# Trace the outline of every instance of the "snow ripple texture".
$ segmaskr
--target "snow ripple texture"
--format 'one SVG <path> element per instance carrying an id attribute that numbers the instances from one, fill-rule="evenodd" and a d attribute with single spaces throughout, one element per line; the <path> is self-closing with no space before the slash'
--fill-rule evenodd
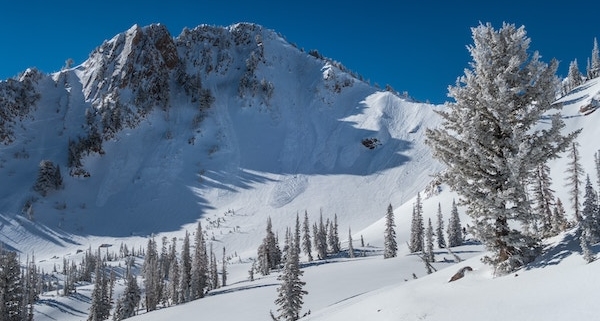
<path id="1" fill-rule="evenodd" d="M 269 205 L 275 208 L 279 208 L 291 202 L 298 196 L 304 192 L 308 186 L 308 177 L 301 175 L 295 175 L 293 176 L 285 177 L 284 179 L 275 184 L 272 190 L 269 201 Z"/>

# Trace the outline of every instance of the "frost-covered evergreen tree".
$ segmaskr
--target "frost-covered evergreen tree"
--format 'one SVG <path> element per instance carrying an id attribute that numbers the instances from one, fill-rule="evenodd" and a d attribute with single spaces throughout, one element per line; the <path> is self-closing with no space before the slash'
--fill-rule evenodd
<path id="1" fill-rule="evenodd" d="M 329 248 L 331 253 L 335 254 L 340 252 L 340 246 L 338 230 L 337 214 L 334 215 L 334 220 L 333 222 L 329 224 L 328 234 L 327 239 Z"/>
<path id="2" fill-rule="evenodd" d="M 583 76 L 579 70 L 577 62 L 577 59 L 576 59 L 570 63 L 567 78 L 568 86 L 567 91 L 570 91 L 576 87 L 582 84 L 583 80 Z"/>
<path id="3" fill-rule="evenodd" d="M 191 300 L 199 299 L 204 297 L 205 291 L 208 286 L 209 264 L 209 256 L 208 256 L 206 244 L 202 227 L 199 221 L 197 227 L 195 234 L 194 253 L 192 260 L 190 286 Z"/>
<path id="4" fill-rule="evenodd" d="M 433 238 L 434 236 L 433 227 L 430 217 L 428 220 L 428 224 L 425 235 L 425 240 L 426 246 L 425 253 L 424 253 L 427 260 L 427 262 L 435 262 Z"/>
<path id="5" fill-rule="evenodd" d="M 565 231 L 569 226 L 568 222 L 565 215 L 565 211 L 562 202 L 559 197 L 558 199 L 557 197 L 556 203 L 554 207 L 553 212 L 552 224 L 553 234 L 558 234 L 561 232 Z"/>
<path id="6" fill-rule="evenodd" d="M 167 296 L 171 304 L 179 304 L 179 290 L 181 275 L 180 269 L 177 256 L 177 238 L 173 237 L 172 241 L 169 247 L 169 282 L 167 290 Z"/>
<path id="7" fill-rule="evenodd" d="M 599 189 L 600 191 L 600 150 L 599 150 L 595 153 L 594 154 L 594 162 L 596 174 L 596 182 L 597 186 Z"/>
<path id="8" fill-rule="evenodd" d="M 534 205 L 533 212 L 533 217 L 534 219 L 532 223 L 534 230 L 538 229 L 538 222 L 541 221 L 541 232 L 542 236 L 551 236 L 555 235 L 553 232 L 553 216 L 552 207 L 554 204 L 554 192 L 551 188 L 551 184 L 550 169 L 548 165 L 544 163 L 540 163 L 537 168 L 534 175 L 533 188 L 532 187 Z"/>
<path id="9" fill-rule="evenodd" d="M 451 214 L 449 221 L 447 235 L 448 233 L 448 246 L 453 247 L 462 245 L 463 241 L 463 236 L 461 223 L 457 205 L 453 199 Z"/>
<path id="10" fill-rule="evenodd" d="M 143 266 L 143 271 L 145 294 L 145 303 L 147 312 L 155 310 L 160 302 L 162 297 L 162 277 L 157 246 L 153 236 L 148 241 Z"/>
<path id="11" fill-rule="evenodd" d="M 219 288 L 219 281 L 218 268 L 216 256 L 213 250 L 213 244 L 211 241 L 210 245 L 210 249 L 209 253 L 210 253 L 209 271 L 208 276 L 209 274 L 208 290 L 211 290 Z"/>
<path id="12" fill-rule="evenodd" d="M 268 275 L 271 269 L 275 269 L 278 268 L 281 262 L 281 251 L 277 242 L 275 235 L 272 230 L 272 224 L 270 216 L 267 220 L 266 235 L 258 250 L 258 268 L 262 275 Z"/>
<path id="13" fill-rule="evenodd" d="M 180 282 L 178 300 L 179 303 L 189 302 L 191 299 L 191 278 L 192 260 L 190 250 L 190 244 L 189 233 L 186 231 L 182 247 L 181 262 Z"/>
<path id="14" fill-rule="evenodd" d="M 416 202 L 413 207 L 413 212 L 411 226 L 410 250 L 413 253 L 425 250 L 424 249 L 424 233 L 423 210 L 421 198 L 419 192 L 417 195 Z"/>
<path id="15" fill-rule="evenodd" d="M 549 66 L 541 61 L 538 52 L 529 55 L 530 40 L 526 35 L 524 27 L 517 28 L 512 24 L 505 24 L 497 31 L 488 23 L 471 29 L 474 44 L 467 47 L 473 59 L 464 76 L 458 78 L 456 85 L 449 88 L 449 96 L 455 100 L 439 113 L 444 121 L 439 128 L 427 129 L 427 142 L 433 150 L 434 156 L 447 165 L 448 169 L 442 176 L 443 180 L 461 196 L 461 203 L 465 205 L 467 214 L 473 218 L 474 226 L 473 231 L 491 253 L 484 261 L 495 266 L 500 274 L 511 271 L 531 261 L 539 254 L 540 240 L 534 236 L 516 228 L 529 220 L 531 209 L 527 195 L 526 182 L 533 171 L 539 164 L 556 157 L 569 146 L 578 132 L 562 136 L 563 122 L 559 114 L 554 114 L 543 129 L 536 129 L 542 115 L 546 114 L 559 107 L 551 104 L 555 101 L 558 81 L 555 75 L 558 63 L 554 60 Z"/>
<path id="16" fill-rule="evenodd" d="M 384 259 L 395 257 L 397 256 L 397 252 L 398 248 L 396 240 L 395 224 L 394 217 L 393 208 L 390 202 L 387 208 L 386 216 L 386 222 L 384 234 Z"/>
<path id="17" fill-rule="evenodd" d="M 227 270 L 227 266 L 226 249 L 227 248 L 223 247 L 222 255 L 222 259 L 221 278 L 221 283 L 223 287 L 227 285 L 227 274 L 228 274 Z"/>
<path id="18" fill-rule="evenodd" d="M 298 250 L 300 237 L 298 228 L 292 237 L 285 239 L 292 243 L 287 245 L 288 251 L 282 272 L 277 279 L 283 282 L 277 290 L 278 296 L 274 303 L 278 306 L 277 312 L 277 316 L 271 313 L 272 320 L 294 321 L 299 319 L 303 303 L 303 298 L 308 292 L 303 289 L 305 283 L 300 279 L 304 272 L 300 270 L 299 261 L 299 255 Z"/>
<path id="19" fill-rule="evenodd" d="M 327 230 L 324 223 L 322 212 L 319 219 L 319 225 L 315 224 L 314 229 L 314 237 L 315 247 L 317 251 L 317 257 L 320 261 L 326 259 L 327 255 Z"/>
<path id="20" fill-rule="evenodd" d="M 592 79 L 598 77 L 600 74 L 600 50 L 598 46 L 598 43 L 596 38 L 594 38 L 593 45 L 593 47 L 591 55 L 591 62 L 588 61 L 588 65 L 587 69 L 588 79 Z"/>
<path id="21" fill-rule="evenodd" d="M 437 220 L 436 230 L 437 242 L 438 248 L 444 248 L 446 247 L 446 243 L 444 235 L 444 221 L 441 207 L 441 203 L 438 203 L 438 207 Z"/>
<path id="22" fill-rule="evenodd" d="M 28 255 L 27 257 L 24 274 L 22 274 L 23 292 L 22 320 L 33 320 L 34 304 L 38 299 L 41 291 L 40 280 L 36 267 L 35 260 L 34 256 L 32 254 L 31 260 Z"/>
<path id="23" fill-rule="evenodd" d="M 88 321 L 95 321 L 106 320 L 110 317 L 111 303 L 109 297 L 108 280 L 103 269 L 103 264 L 100 258 L 100 254 L 98 252 L 98 259 L 96 265 L 94 286 L 91 297 L 91 301 L 90 312 L 88 316 Z"/>
<path id="24" fill-rule="evenodd" d="M 573 141 L 570 145 L 568 156 L 570 160 L 565 171 L 567 174 L 565 186 L 570 188 L 569 191 L 570 199 L 574 212 L 575 221 L 580 222 L 582 218 L 581 213 L 580 194 L 581 196 L 583 182 L 581 180 L 584 174 L 583 168 L 581 164 L 581 159 L 578 148 L 579 142 Z"/>
<path id="25" fill-rule="evenodd" d="M 47 195 L 49 191 L 60 189 L 63 185 L 63 181 L 59 166 L 48 160 L 42 160 L 39 165 L 38 176 L 34 185 L 33 189 L 38 192 L 43 196 Z"/>
<path id="26" fill-rule="evenodd" d="M 117 307 L 113 316 L 113 320 L 121 320 L 135 316 L 137 311 L 138 305 L 141 299 L 141 291 L 137 283 L 136 278 L 129 270 L 126 277 L 126 287 L 121 297 L 117 303 Z"/>
<path id="27" fill-rule="evenodd" d="M 579 225 L 583 225 L 583 228 L 587 234 L 588 239 L 591 244 L 597 243 L 600 239 L 600 209 L 598 205 L 598 197 L 593 187 L 590 179 L 588 174 L 586 180 L 584 198 L 582 212 L 582 220 Z"/>
<path id="28" fill-rule="evenodd" d="M 310 226 L 307 211 L 305 211 L 304 219 L 303 224 L 302 248 L 302 249 L 307 256 L 309 262 L 313 262 L 312 251 L 312 246 L 310 236 Z"/>
<path id="29" fill-rule="evenodd" d="M 348 257 L 350 258 L 354 258 L 355 256 L 353 244 L 352 237 L 351 229 L 349 226 L 348 237 Z"/>
<path id="30" fill-rule="evenodd" d="M 15 321 L 21 321 L 22 319 L 24 303 L 25 299 L 19 261 L 16 252 L 10 251 L 5 251 L 0 246 L 0 320 Z"/>

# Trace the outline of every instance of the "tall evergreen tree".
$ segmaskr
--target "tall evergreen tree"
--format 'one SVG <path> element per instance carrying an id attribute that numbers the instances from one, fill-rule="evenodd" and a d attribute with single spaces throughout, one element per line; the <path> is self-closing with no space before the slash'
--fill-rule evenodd
<path id="1" fill-rule="evenodd" d="M 570 63 L 567 78 L 568 86 L 567 91 L 570 91 L 581 84 L 583 81 L 583 76 L 579 70 L 577 62 L 577 59 L 576 59 Z"/>
<path id="2" fill-rule="evenodd" d="M 107 320 L 110 315 L 111 303 L 109 297 L 108 280 L 103 269 L 103 264 L 100 258 L 100 253 L 98 253 L 98 259 L 96 264 L 95 275 L 95 279 L 93 291 L 91 297 L 91 301 L 90 312 L 88 316 L 88 321 L 94 321 Z"/>
<path id="3" fill-rule="evenodd" d="M 222 279 L 221 283 L 223 287 L 227 285 L 227 266 L 226 249 L 227 248 L 223 247 L 222 256 L 222 264 L 221 275 Z"/>
<path id="4" fill-rule="evenodd" d="M 195 243 L 194 252 L 191 270 L 190 291 L 192 301 L 204 297 L 205 291 L 208 286 L 209 264 L 209 257 L 207 251 L 204 235 L 201 224 L 201 222 L 198 222 L 195 234 Z"/>
<path id="5" fill-rule="evenodd" d="M 598 150 L 598 151 L 594 153 L 594 162 L 596 174 L 596 183 L 599 190 L 600 192 L 600 150 Z"/>
<path id="6" fill-rule="evenodd" d="M 434 262 L 435 260 L 434 252 L 433 247 L 434 247 L 433 242 L 433 238 L 434 234 L 433 230 L 433 226 L 430 217 L 428 220 L 428 226 L 426 230 L 425 237 L 425 245 L 426 243 L 425 253 L 424 253 L 427 260 L 427 262 Z"/>
<path id="7" fill-rule="evenodd" d="M 126 277 L 126 287 L 121 297 L 117 303 L 117 307 L 113 316 L 113 320 L 121 320 L 135 316 L 137 311 L 138 306 L 141 299 L 141 291 L 137 283 L 136 277 L 128 270 Z"/>
<path id="8" fill-rule="evenodd" d="M 512 24 L 505 24 L 497 31 L 488 23 L 471 29 L 474 45 L 467 47 L 473 59 L 463 77 L 458 78 L 456 85 L 449 88 L 449 96 L 456 101 L 449 103 L 444 111 L 439 112 L 443 119 L 442 127 L 427 130 L 427 143 L 432 147 L 434 156 L 449 166 L 442 178 L 452 189 L 458 192 L 474 222 L 474 232 L 492 254 L 485 258 L 485 262 L 494 265 L 499 273 L 507 273 L 533 260 L 540 252 L 540 240 L 533 235 L 529 235 L 514 227 L 530 219 L 530 206 L 527 195 L 526 182 L 537 165 L 553 158 L 566 149 L 579 132 L 562 136 L 563 122 L 559 114 L 555 114 L 544 130 L 536 129 L 541 116 L 559 107 L 552 104 L 555 100 L 558 81 L 555 75 L 558 63 L 554 60 L 548 65 L 542 62 L 538 51 L 529 56 L 530 39 L 526 35 L 524 27 L 517 28 Z"/>
<path id="9" fill-rule="evenodd" d="M 270 216 L 267 220 L 266 235 L 258 250 L 258 268 L 262 275 L 268 275 L 271 269 L 275 269 L 278 268 L 281 262 L 281 251 L 277 241 L 275 235 L 272 230 L 272 224 Z"/>
<path id="10" fill-rule="evenodd" d="M 171 304 L 179 304 L 179 290 L 181 275 L 180 269 L 177 256 L 177 238 L 173 237 L 172 241 L 169 247 L 169 281 L 167 293 L 167 296 Z"/>
<path id="11" fill-rule="evenodd" d="M 532 191 L 533 193 L 533 200 L 535 205 L 532 212 L 535 219 L 533 220 L 534 230 L 538 229 L 538 221 L 541 221 L 541 230 L 542 236 L 549 236 L 556 235 L 552 233 L 553 229 L 553 216 L 552 207 L 554 204 L 554 192 L 551 188 L 550 167 L 544 163 L 540 163 L 535 171 Z"/>
<path id="12" fill-rule="evenodd" d="M 567 173 L 566 182 L 565 186 L 570 188 L 569 192 L 570 198 L 574 212 L 575 221 L 580 222 L 582 218 L 581 215 L 581 210 L 580 197 L 582 190 L 582 186 L 583 184 L 581 180 L 584 173 L 583 168 L 581 164 L 581 159 L 578 148 L 579 142 L 573 141 L 570 145 L 570 149 L 568 155 L 568 157 L 570 160 L 565 171 Z"/>
<path id="13" fill-rule="evenodd" d="M 424 250 L 424 238 L 425 234 L 423 218 L 423 208 L 420 193 L 418 193 L 416 198 L 416 202 L 413 207 L 413 212 L 411 226 L 410 249 L 411 253 L 419 252 Z"/>
<path id="14" fill-rule="evenodd" d="M 282 273 L 278 276 L 278 280 L 283 282 L 277 290 L 278 296 L 274 303 L 278 306 L 276 317 L 272 312 L 271 317 L 275 320 L 295 321 L 299 319 L 301 310 L 303 303 L 303 298 L 308 292 L 303 289 L 305 283 L 300 278 L 304 273 L 300 269 L 299 262 L 298 243 L 300 239 L 299 229 L 297 229 L 292 238 L 286 238 L 286 240 L 292 243 L 287 245 L 289 250 Z"/>
<path id="15" fill-rule="evenodd" d="M 309 263 L 313 261 L 312 252 L 312 246 L 310 236 L 310 228 L 308 216 L 307 211 L 305 211 L 303 226 L 302 248 L 304 252 L 307 255 Z"/>
<path id="16" fill-rule="evenodd" d="M 565 211 L 562 202 L 559 197 L 558 199 L 557 197 L 556 203 L 554 207 L 553 212 L 552 224 L 553 234 L 558 234 L 561 232 L 565 231 L 568 227 L 569 225 L 565 215 Z"/>
<path id="17" fill-rule="evenodd" d="M 591 55 L 591 64 L 588 70 L 588 79 L 592 79 L 598 77 L 600 74 L 600 50 L 598 46 L 598 43 L 596 38 L 594 38 L 593 45 L 593 47 Z"/>
<path id="18" fill-rule="evenodd" d="M 582 211 L 582 221 L 579 223 L 584 226 L 584 230 L 586 231 L 588 239 L 591 244 L 597 243 L 600 239 L 600 211 L 598 203 L 598 197 L 593 187 L 590 179 L 588 174 L 586 178 L 585 190 L 583 206 Z"/>
<path id="19" fill-rule="evenodd" d="M 384 234 L 384 259 L 396 257 L 398 247 L 397 247 L 395 227 L 394 216 L 393 209 L 391 203 L 387 206 L 386 219 L 386 224 Z"/>
<path id="20" fill-rule="evenodd" d="M 449 221 L 447 235 L 448 233 L 448 246 L 453 247 L 462 245 L 463 241 L 463 236 L 461 223 L 456 202 L 453 199 L 451 214 Z"/>
<path id="21" fill-rule="evenodd" d="M 438 207 L 437 220 L 436 230 L 437 242 L 438 248 L 444 248 L 446 247 L 446 243 L 444 235 L 444 221 L 441 207 L 441 203 L 438 203 Z"/>
<path id="22" fill-rule="evenodd" d="M 25 301 L 23 285 L 20 269 L 19 261 L 16 252 L 10 251 L 5 251 L 0 246 L 0 320 L 15 321 L 21 321 L 23 313 L 23 302 Z"/>
<path id="23" fill-rule="evenodd" d="M 334 220 L 333 222 L 329 224 L 328 235 L 327 237 L 328 241 L 329 248 L 331 252 L 331 253 L 335 254 L 340 252 L 340 245 L 339 240 L 338 229 L 337 214 L 334 215 Z"/>
<path id="24" fill-rule="evenodd" d="M 145 299 L 146 311 L 152 311 L 157 309 L 157 307 L 161 300 L 162 290 L 162 277 L 157 246 L 153 235 L 148 241 L 143 267 L 144 284 L 145 292 Z"/>
<path id="25" fill-rule="evenodd" d="M 350 258 L 354 258 L 355 256 L 353 244 L 352 237 L 351 229 L 349 226 L 348 243 L 348 257 Z"/>
<path id="26" fill-rule="evenodd" d="M 319 260 L 323 260 L 327 258 L 327 230 L 323 220 L 323 216 L 321 212 L 319 220 L 319 224 L 316 228 L 314 233 L 315 245 L 317 252 L 317 256 Z"/>
<path id="27" fill-rule="evenodd" d="M 191 278 L 192 260 L 190 252 L 190 244 L 189 233 L 186 231 L 182 247 L 181 262 L 180 284 L 179 289 L 178 302 L 181 303 L 188 302 L 192 299 L 191 296 Z"/>
<path id="28" fill-rule="evenodd" d="M 211 241 L 210 246 L 210 258 L 209 271 L 208 275 L 209 275 L 208 289 L 211 290 L 219 288 L 219 279 L 217 261 L 216 256 L 213 250 L 213 244 Z"/>

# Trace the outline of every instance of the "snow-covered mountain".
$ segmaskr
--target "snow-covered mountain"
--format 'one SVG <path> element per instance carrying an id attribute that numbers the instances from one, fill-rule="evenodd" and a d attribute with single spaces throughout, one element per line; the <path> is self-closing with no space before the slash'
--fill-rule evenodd
<path id="1" fill-rule="evenodd" d="M 554 300 L 551 283 L 540 288 L 539 283 L 559 278 L 557 282 L 570 298 L 581 288 L 588 297 L 594 282 L 584 277 L 598 269 L 579 257 L 573 231 L 549 241 L 545 254 L 529 268 L 513 276 L 495 279 L 490 268 L 479 263 L 482 247 L 474 242 L 454 250 L 466 261 L 459 263 L 445 251 L 436 251 L 438 272 L 427 276 L 422 261 L 407 250 L 412 209 L 417 192 L 424 196 L 425 219 L 435 217 L 439 203 L 447 216 L 456 195 L 442 186 L 431 185 L 432 175 L 443 169 L 424 144 L 424 129 L 439 125 L 438 106 L 418 102 L 370 86 L 340 64 L 313 51 L 300 50 L 273 31 L 254 24 L 243 23 L 227 27 L 199 26 L 173 37 L 164 25 L 135 26 L 103 43 L 80 66 L 68 66 L 55 74 L 43 74 L 32 68 L 17 78 L 0 82 L 0 242 L 24 255 L 32 254 L 46 272 L 63 264 L 63 258 L 78 263 L 87 248 L 126 245 L 144 247 L 150 235 L 180 238 L 201 222 L 210 242 L 229 252 L 229 285 L 204 299 L 136 317 L 141 320 L 195 319 L 199 310 L 208 318 L 264 320 L 274 307 L 276 276 L 259 277 L 255 282 L 247 281 L 247 272 L 263 235 L 268 216 L 278 234 L 295 222 L 296 215 L 307 213 L 311 221 L 337 215 L 344 247 L 349 227 L 357 248 L 373 255 L 355 259 L 335 258 L 324 264 L 304 264 L 308 292 L 304 305 L 313 320 L 387 320 L 416 319 L 449 320 L 460 314 L 465 320 L 500 319 L 501 313 L 490 314 L 489 307 L 515 306 L 517 299 L 498 305 L 516 285 L 527 287 L 520 299 L 538 290 L 547 294 L 534 302 L 546 320 L 561 316 L 591 316 L 585 313 L 558 314 L 545 308 L 543 299 Z M 579 138 L 583 167 L 593 178 L 596 137 L 600 136 L 596 106 L 600 79 L 592 79 L 561 99 L 567 132 L 584 128 Z M 36 320 L 86 320 L 92 284 L 80 286 L 76 297 L 43 296 L 36 308 Z M 400 257 L 383 261 L 378 251 L 383 244 L 384 214 L 389 203 L 394 206 Z M 550 163 L 556 195 L 569 207 L 563 172 L 568 160 L 565 156 Z M 466 264 L 475 270 L 463 283 L 446 283 L 449 277 Z M 61 173 L 48 176 L 40 175 L 42 163 Z M 580 311 L 587 301 L 568 302 L 569 311 Z M 521 306 L 518 320 L 531 315 Z M 124 288 L 117 282 L 117 294 Z M 362 239 L 364 248 L 356 245 Z"/>
<path id="2" fill-rule="evenodd" d="M 255 254 L 259 232 L 270 215 L 276 228 L 283 229 L 297 213 L 307 211 L 311 219 L 338 215 L 341 226 L 363 229 L 382 216 L 388 204 L 402 204 L 424 188 L 441 165 L 431 161 L 429 149 L 423 145 L 424 128 L 438 124 L 433 112 L 438 107 L 401 98 L 391 92 L 379 90 L 358 79 L 337 62 L 322 57 L 318 52 L 304 53 L 274 32 L 257 25 L 244 23 L 227 27 L 199 26 L 172 37 L 164 25 L 135 26 L 100 45 L 83 64 L 48 75 L 29 69 L 18 79 L 0 83 L 4 101 L 16 100 L 14 115 L 7 115 L 2 125 L 4 142 L 0 151 L 2 185 L 0 189 L 1 241 L 23 253 L 53 251 L 74 245 L 87 247 L 96 238 L 142 236 L 169 233 L 179 235 L 202 219 L 213 237 L 239 253 Z M 62 174 L 62 186 L 42 192 L 34 189 L 42 160 L 50 161 Z"/>

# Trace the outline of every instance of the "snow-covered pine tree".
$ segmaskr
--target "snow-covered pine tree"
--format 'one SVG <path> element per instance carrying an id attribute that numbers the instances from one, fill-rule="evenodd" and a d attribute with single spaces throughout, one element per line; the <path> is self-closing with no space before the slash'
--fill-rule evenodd
<path id="1" fill-rule="evenodd" d="M 190 250 L 190 244 L 189 233 L 186 231 L 182 247 L 181 262 L 180 282 L 178 298 L 178 302 L 181 303 L 189 302 L 191 299 L 191 276 L 192 260 Z"/>
<path id="2" fill-rule="evenodd" d="M 594 153 L 594 162 L 596 174 L 596 178 L 597 180 L 596 182 L 597 186 L 599 189 L 600 191 L 600 150 L 598 150 L 598 151 Z"/>
<path id="3" fill-rule="evenodd" d="M 310 226 L 307 211 L 305 211 L 303 226 L 302 246 L 303 252 L 307 255 L 309 263 L 313 261 L 312 252 L 312 246 L 310 236 Z"/>
<path id="4" fill-rule="evenodd" d="M 208 290 L 211 290 L 219 288 L 219 282 L 218 269 L 216 256 L 213 250 L 213 244 L 211 241 L 210 245 L 209 256 L 210 258 L 208 276 L 209 274 Z"/>
<path id="5" fill-rule="evenodd" d="M 135 316 L 137 311 L 138 305 L 141 299 L 141 291 L 137 283 L 137 279 L 131 272 L 128 266 L 128 272 L 126 276 L 126 287 L 120 299 L 118 300 L 117 307 L 113 316 L 113 320 L 121 320 Z"/>
<path id="6" fill-rule="evenodd" d="M 31 260 L 28 255 L 27 257 L 24 274 L 22 275 L 23 291 L 23 297 L 22 320 L 33 320 L 33 316 L 34 304 L 38 300 L 40 292 L 40 281 L 37 269 L 36 270 L 35 258 L 33 254 Z"/>
<path id="7" fill-rule="evenodd" d="M 553 212 L 552 224 L 553 234 L 558 234 L 561 232 L 565 231 L 569 226 L 568 222 L 565 215 L 565 211 L 562 202 L 560 198 L 556 198 L 556 203 L 554 207 Z"/>
<path id="8" fill-rule="evenodd" d="M 349 226 L 348 237 L 348 256 L 349 258 L 353 258 L 355 257 L 354 248 L 353 246 L 351 229 Z"/>
<path id="9" fill-rule="evenodd" d="M 444 235 L 444 223 L 442 211 L 441 207 L 441 203 L 438 203 L 438 207 L 437 220 L 436 230 L 437 242 L 438 248 L 446 248 L 446 243 Z"/>
<path id="10" fill-rule="evenodd" d="M 319 260 L 323 260 L 327 258 L 327 230 L 324 223 L 323 218 L 322 212 L 321 211 L 319 220 L 319 224 L 315 230 L 314 236 L 315 240 L 315 246 L 317 250 L 317 257 Z"/>
<path id="11" fill-rule="evenodd" d="M 582 212 L 582 220 L 579 225 L 583 225 L 583 228 L 587 234 L 588 239 L 591 244 L 597 243 L 600 239 L 600 210 L 598 204 L 598 197 L 593 187 L 590 179 L 588 174 L 586 178 L 584 198 Z"/>
<path id="12" fill-rule="evenodd" d="M 529 56 L 530 39 L 526 36 L 525 27 L 516 28 L 513 24 L 505 24 L 497 31 L 488 23 L 471 29 L 474 42 L 468 49 L 473 59 L 464 76 L 458 78 L 456 85 L 449 88 L 449 96 L 455 100 L 439 113 L 444 121 L 439 128 L 427 129 L 427 142 L 433 150 L 433 155 L 449 167 L 442 175 L 443 181 L 459 194 L 468 214 L 474 219 L 473 231 L 491 253 L 484 261 L 495 266 L 500 274 L 510 272 L 531 261 L 539 254 L 540 240 L 515 228 L 529 220 L 531 208 L 527 197 L 526 182 L 537 165 L 558 156 L 574 139 L 579 131 L 562 136 L 563 122 L 559 114 L 553 115 L 543 130 L 536 128 L 542 116 L 560 107 L 552 104 L 555 100 L 558 81 L 556 75 L 557 63 L 554 59 L 550 65 L 542 62 L 538 51 Z"/>
<path id="13" fill-rule="evenodd" d="M 167 291 L 167 296 L 171 305 L 175 305 L 179 303 L 179 290 L 181 274 L 177 256 L 177 247 L 176 249 L 177 242 L 177 238 L 173 237 L 170 245 L 169 246 L 169 255 L 168 253 L 169 269 L 168 279 L 169 281 Z"/>
<path id="14" fill-rule="evenodd" d="M 579 70 L 577 62 L 577 59 L 576 59 L 570 63 L 567 78 L 568 87 L 567 88 L 567 92 L 582 84 L 583 80 L 583 76 Z"/>
<path id="15" fill-rule="evenodd" d="M 270 216 L 267 220 L 266 235 L 258 249 L 258 269 L 262 275 L 268 275 L 271 269 L 275 269 L 278 268 L 281 261 L 281 256 L 282 254 L 277 241 L 275 235 L 272 230 L 272 224 Z"/>
<path id="16" fill-rule="evenodd" d="M 425 252 L 424 254 L 427 261 L 428 262 L 435 262 L 435 259 L 433 247 L 434 247 L 433 240 L 434 233 L 433 230 L 433 226 L 431 220 L 431 218 L 428 219 L 428 224 L 425 235 L 425 241 L 426 247 Z"/>
<path id="17" fill-rule="evenodd" d="M 581 164 L 581 159 L 578 148 L 579 142 L 573 141 L 570 145 L 570 149 L 568 155 L 568 157 L 570 160 L 565 171 L 566 175 L 567 174 L 565 186 L 570 188 L 569 191 L 570 199 L 574 212 L 575 221 L 580 222 L 582 218 L 581 215 L 580 194 L 581 196 L 583 182 L 581 180 L 584 173 L 583 168 Z"/>
<path id="18" fill-rule="evenodd" d="M 221 284 L 223 287 L 227 285 L 227 266 L 226 249 L 227 248 L 223 247 L 222 255 L 222 259 L 221 278 Z"/>
<path id="19" fill-rule="evenodd" d="M 286 238 L 286 241 L 292 242 L 287 246 L 289 251 L 285 261 L 282 273 L 278 276 L 278 280 L 283 282 L 277 290 L 278 296 L 274 303 L 278 306 L 276 317 L 271 311 L 272 320 L 291 321 L 299 320 L 304 297 L 308 292 L 302 288 L 306 285 L 300 278 L 304 272 L 300 270 L 299 261 L 299 254 L 298 252 L 299 244 L 293 244 L 300 241 L 299 229 L 295 229 L 297 230 L 291 238 Z"/>
<path id="20" fill-rule="evenodd" d="M 593 45 L 593 47 L 591 55 L 591 63 L 588 64 L 587 75 L 588 73 L 588 79 L 592 79 L 597 77 L 600 76 L 600 50 L 598 46 L 598 43 L 596 38 L 594 38 Z"/>
<path id="21" fill-rule="evenodd" d="M 332 254 L 336 254 L 340 252 L 340 247 L 338 229 L 337 214 L 334 215 L 334 220 L 333 222 L 329 224 L 328 234 L 327 238 L 328 244 L 330 251 Z"/>
<path id="22" fill-rule="evenodd" d="M 91 302 L 90 311 L 87 321 L 95 321 L 106 320 L 110 317 L 111 304 L 108 292 L 108 279 L 105 274 L 103 267 L 103 263 L 100 257 L 100 253 L 98 253 L 98 259 L 96 265 L 94 286 L 91 297 Z"/>
<path id="23" fill-rule="evenodd" d="M 147 312 L 152 311 L 157 309 L 157 307 L 161 300 L 162 290 L 162 281 L 159 258 L 156 242 L 153 235 L 148 241 L 143 266 L 143 271 L 145 294 L 145 304 Z"/>
<path id="24" fill-rule="evenodd" d="M 393 208 L 390 202 L 387 208 L 386 217 L 386 223 L 384 233 L 384 253 L 383 255 L 384 259 L 396 257 L 398 248 L 396 240 L 395 226 Z"/>
<path id="25" fill-rule="evenodd" d="M 423 209 L 421 200 L 420 193 L 417 194 L 416 202 L 413 207 L 413 212 L 411 226 L 410 250 L 413 253 L 425 250 L 424 249 L 424 234 Z"/>
<path id="26" fill-rule="evenodd" d="M 42 160 L 39 165 L 39 169 L 37 178 L 35 183 L 33 189 L 38 192 L 43 196 L 47 195 L 49 191 L 56 190 L 63 186 L 63 182 L 59 166 L 48 160 Z"/>
<path id="27" fill-rule="evenodd" d="M 206 244 L 202 227 L 201 222 L 198 222 L 195 234 L 194 253 L 192 260 L 190 286 L 190 292 L 192 300 L 203 298 L 208 285 L 209 263 L 209 257 L 207 251 Z"/>
<path id="28" fill-rule="evenodd" d="M 553 236 L 553 216 L 552 207 L 554 204 L 554 192 L 551 187 L 550 167 L 545 163 L 540 163 L 537 168 L 534 175 L 532 192 L 533 194 L 533 200 L 535 205 L 533 209 L 533 221 L 532 223 L 534 231 L 538 229 L 538 222 L 541 221 L 541 236 L 546 237 Z"/>
<path id="29" fill-rule="evenodd" d="M 16 252 L 10 251 L 5 251 L 0 245 L 0 320 L 15 321 L 21 321 L 24 312 L 23 309 L 23 302 L 25 301 L 23 285 L 18 257 Z"/>

